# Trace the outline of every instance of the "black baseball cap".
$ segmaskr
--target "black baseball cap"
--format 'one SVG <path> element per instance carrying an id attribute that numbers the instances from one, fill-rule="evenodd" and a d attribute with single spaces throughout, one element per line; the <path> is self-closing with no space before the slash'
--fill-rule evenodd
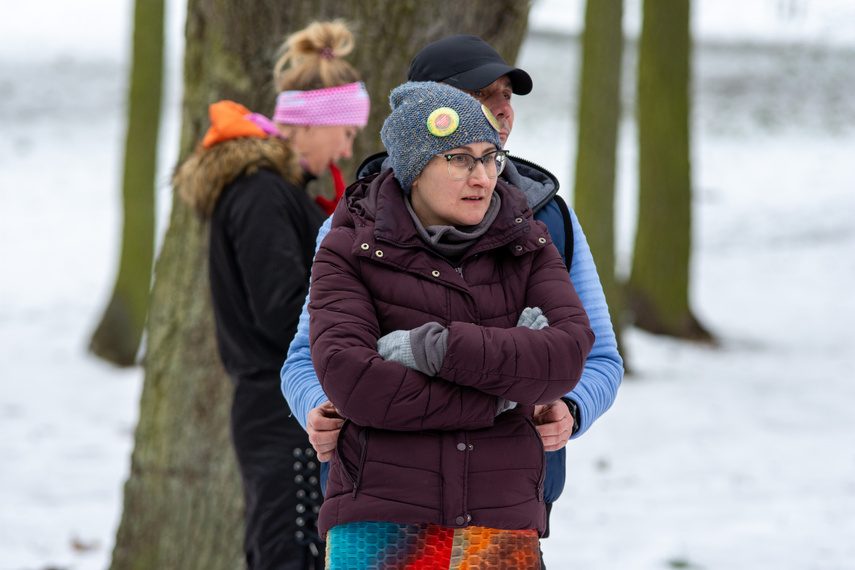
<path id="1" fill-rule="evenodd" d="M 457 35 L 438 40 L 426 46 L 414 57 L 408 72 L 408 81 L 429 81 L 442 82 L 461 89 L 471 91 L 486 87 L 504 75 L 508 75 L 511 81 L 513 93 L 524 96 L 532 91 L 532 80 L 528 73 L 521 69 L 509 66 L 495 49 L 479 37 L 472 35 Z"/>

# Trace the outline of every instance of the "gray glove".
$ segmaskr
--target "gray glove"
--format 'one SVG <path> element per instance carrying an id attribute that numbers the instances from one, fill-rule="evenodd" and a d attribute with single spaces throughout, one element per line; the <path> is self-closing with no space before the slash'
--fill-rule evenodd
<path id="1" fill-rule="evenodd" d="M 539 307 L 533 307 L 535 308 L 526 307 L 522 312 L 518 320 L 517 326 L 527 327 L 533 330 L 539 330 L 548 326 L 548 320 Z"/>
<path id="2" fill-rule="evenodd" d="M 394 331 L 378 339 L 378 352 L 385 360 L 397 362 L 408 368 L 421 372 L 430 376 L 435 376 L 441 370 L 447 350 L 447 328 L 435 322 L 430 322 L 409 331 L 403 330 Z"/>
<path id="3" fill-rule="evenodd" d="M 514 409 L 517 405 L 517 403 L 503 398 L 499 398 L 499 403 L 498 401 L 496 416 L 500 415 L 502 413 L 507 410 Z"/>
<path id="4" fill-rule="evenodd" d="M 397 362 L 411 369 L 417 369 L 410 341 L 410 331 L 406 330 L 396 330 L 378 339 L 377 351 L 384 360 Z"/>

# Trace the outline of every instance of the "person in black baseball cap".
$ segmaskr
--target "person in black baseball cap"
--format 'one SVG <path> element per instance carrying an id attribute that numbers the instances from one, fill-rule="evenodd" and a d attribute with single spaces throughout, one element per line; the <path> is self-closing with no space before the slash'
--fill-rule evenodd
<path id="1" fill-rule="evenodd" d="M 479 37 L 472 35 L 458 35 L 435 41 L 424 48 L 414 57 L 408 72 L 408 81 L 435 81 L 445 83 L 465 91 L 475 91 L 487 86 L 503 76 L 508 75 L 515 95 L 526 95 L 532 91 L 532 80 L 528 73 L 521 69 L 509 66 L 495 49 Z"/>
<path id="2" fill-rule="evenodd" d="M 432 81 L 444 83 L 465 91 L 477 99 L 493 113 L 500 125 L 500 141 L 505 145 L 513 126 L 514 112 L 511 103 L 511 95 L 526 95 L 532 91 L 532 79 L 526 71 L 509 65 L 493 47 L 479 37 L 472 35 L 457 35 L 435 41 L 422 48 L 414 58 L 408 72 L 408 81 Z"/>

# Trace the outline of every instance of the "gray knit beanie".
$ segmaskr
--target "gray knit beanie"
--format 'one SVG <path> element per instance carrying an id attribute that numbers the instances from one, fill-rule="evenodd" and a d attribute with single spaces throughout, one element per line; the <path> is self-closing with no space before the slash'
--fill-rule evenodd
<path id="1" fill-rule="evenodd" d="M 434 82 L 408 82 L 394 89 L 390 96 L 391 113 L 385 121 L 381 130 L 381 139 L 388 153 L 394 173 L 405 193 L 409 194 L 414 181 L 434 155 L 465 145 L 478 142 L 488 142 L 501 149 L 498 123 L 490 111 L 473 97 L 457 88 Z"/>

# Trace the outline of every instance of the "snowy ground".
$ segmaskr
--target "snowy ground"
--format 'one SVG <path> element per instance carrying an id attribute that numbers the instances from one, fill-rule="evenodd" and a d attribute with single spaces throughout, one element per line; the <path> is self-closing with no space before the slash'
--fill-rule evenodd
<path id="1" fill-rule="evenodd" d="M 741 19 L 725 43 L 705 44 L 696 51 L 694 167 L 696 220 L 692 301 L 701 319 L 721 337 L 721 347 L 710 349 L 629 330 L 625 341 L 634 374 L 625 381 L 613 409 L 568 451 L 568 488 L 553 512 L 553 535 L 543 543 L 550 570 L 658 570 L 663 568 L 837 570 L 855 569 L 855 414 L 850 413 L 855 397 L 855 181 L 855 3 L 851 0 L 753 1 L 754 28 Z M 8 3 L 13 17 L 0 24 L 0 321 L 0 570 L 101 570 L 108 565 L 126 477 L 142 378 L 141 369 L 117 370 L 86 355 L 86 343 L 112 287 L 117 248 L 126 48 L 128 1 L 88 0 L 75 4 L 80 14 L 117 21 L 100 39 L 72 37 L 61 23 L 66 2 Z M 516 100 L 517 125 L 508 147 L 549 167 L 561 178 L 570 197 L 575 140 L 571 107 L 575 91 L 577 49 L 568 37 L 530 37 L 518 63 L 534 75 L 535 93 Z M 625 261 L 632 231 L 635 150 L 631 120 L 622 128 L 619 183 L 619 249 Z M 580 1 L 541 0 L 534 22 L 578 22 Z M 735 0 L 699 0 L 699 11 L 715 39 L 733 13 Z M 164 130 L 164 173 L 174 158 L 178 126 L 175 88 L 170 91 Z M 55 15 L 42 26 L 50 42 L 16 24 L 50 7 Z M 169 192 L 163 175 L 158 197 L 168 208 Z M 755 36 L 764 42 L 751 48 L 741 41 Z M 627 116 L 631 117 L 631 81 L 627 82 Z"/>

